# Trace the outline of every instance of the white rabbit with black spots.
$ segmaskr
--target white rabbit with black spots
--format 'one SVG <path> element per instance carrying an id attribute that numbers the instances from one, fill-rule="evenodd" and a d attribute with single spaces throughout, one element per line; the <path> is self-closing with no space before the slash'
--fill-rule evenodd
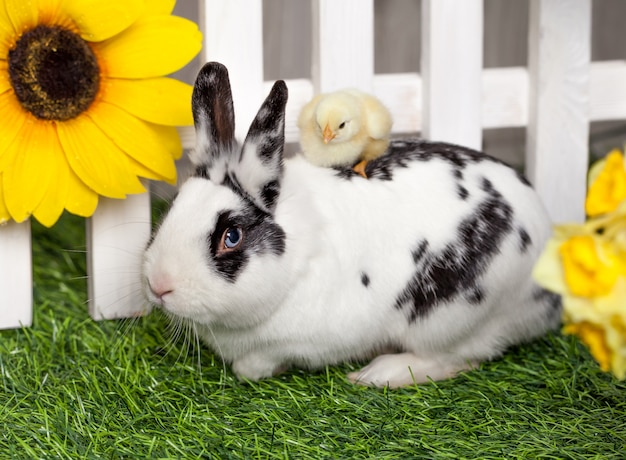
<path id="1" fill-rule="evenodd" d="M 227 69 L 219 63 L 207 63 L 196 79 L 192 103 L 198 143 L 191 157 L 196 173 L 185 182 L 145 253 L 143 269 L 147 299 L 172 316 L 190 320 L 202 339 L 229 364 L 238 377 L 253 380 L 263 379 L 292 366 L 315 369 L 327 365 L 376 357 L 369 365 L 347 377 L 359 384 L 396 387 L 448 377 L 502 354 L 507 347 L 539 336 L 559 324 L 561 299 L 539 288 L 531 278 L 531 270 L 550 233 L 550 221 L 537 195 L 523 177 L 496 159 L 463 147 L 420 140 L 393 140 L 386 154 L 368 163 L 366 180 L 349 168 L 322 168 L 311 164 L 298 155 L 283 160 L 286 84 L 278 80 L 257 114 L 241 147 L 234 138 L 234 114 Z"/>

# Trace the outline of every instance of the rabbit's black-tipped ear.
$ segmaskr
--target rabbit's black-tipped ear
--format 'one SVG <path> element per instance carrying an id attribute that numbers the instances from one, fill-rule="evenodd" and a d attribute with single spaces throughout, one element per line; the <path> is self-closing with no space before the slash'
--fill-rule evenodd
<path id="1" fill-rule="evenodd" d="M 192 95 L 192 110 L 196 134 L 196 150 L 190 154 L 191 161 L 197 167 L 201 166 L 207 168 L 211 167 L 216 158 L 220 156 L 222 151 L 228 151 L 234 142 L 235 123 L 232 96 L 228 72 L 225 66 L 216 62 L 209 62 L 202 67 L 196 79 Z"/>
<path id="2" fill-rule="evenodd" d="M 269 213 L 274 211 L 280 191 L 280 183 L 283 171 L 283 154 L 285 138 L 284 134 L 285 126 L 285 109 L 288 97 L 288 90 L 284 81 L 280 80 L 275 83 L 252 123 L 242 148 L 240 160 L 233 171 L 239 184 L 251 198 L 259 208 Z"/>

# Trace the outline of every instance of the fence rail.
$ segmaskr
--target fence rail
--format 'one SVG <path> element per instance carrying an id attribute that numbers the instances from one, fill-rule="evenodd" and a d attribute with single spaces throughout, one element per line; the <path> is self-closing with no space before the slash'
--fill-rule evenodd
<path id="1" fill-rule="evenodd" d="M 296 118 L 301 106 L 315 94 L 349 86 L 376 93 L 393 112 L 395 133 L 421 132 L 424 137 L 479 147 L 484 128 L 527 127 L 526 171 L 555 221 L 581 221 L 584 216 L 583 207 L 588 150 L 589 122 L 626 119 L 626 61 L 590 62 L 591 0 L 530 0 L 529 68 L 482 69 L 483 0 L 422 0 L 422 23 L 414 26 L 422 28 L 422 73 L 374 74 L 374 0 L 312 0 L 312 79 L 287 80 L 290 96 L 287 108 L 286 141 L 297 142 Z M 104 200 L 87 225 L 90 314 L 96 319 L 130 316 L 142 313 L 146 309 L 140 293 L 141 252 L 149 236 L 150 204 L 148 193 L 124 201 Z M 234 97 L 238 137 L 242 137 L 272 82 L 263 82 L 262 0 L 201 0 L 200 25 L 204 33 L 203 59 L 220 61 L 229 68 Z M 27 326 L 32 323 L 32 291 L 30 225 L 10 223 L 0 229 L 0 328 Z M 184 147 L 194 146 L 193 129 L 180 129 Z"/>

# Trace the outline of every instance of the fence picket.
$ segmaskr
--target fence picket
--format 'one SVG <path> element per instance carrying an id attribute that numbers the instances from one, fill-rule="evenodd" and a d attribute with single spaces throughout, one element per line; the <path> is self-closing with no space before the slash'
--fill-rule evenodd
<path id="1" fill-rule="evenodd" d="M 357 88 L 368 92 L 372 91 L 374 66 L 374 11 L 373 0 L 312 0 L 312 29 L 313 33 L 312 52 L 312 77 L 315 93 L 324 93 L 347 87 Z"/>
<path id="2" fill-rule="evenodd" d="M 236 123 L 236 137 L 242 141 L 265 95 L 263 91 L 263 59 L 262 6 L 261 0 L 200 0 L 200 26 L 204 33 L 203 62 L 218 61 L 228 68 L 232 89 Z"/>
<path id="3" fill-rule="evenodd" d="M 483 0 L 422 0 L 422 47 L 423 111 L 423 136 L 427 138 L 461 144 L 477 149 L 481 149 L 481 91 L 483 20 Z"/>
<path id="4" fill-rule="evenodd" d="M 140 272 L 141 268 L 142 252 L 146 245 L 150 235 L 150 221 L 151 217 L 149 193 L 130 195 L 124 200 L 117 200 L 101 198 L 97 209 L 93 216 L 87 220 L 87 256 L 89 311 L 93 318 L 99 320 L 136 316 L 146 312 L 148 308 L 142 294 Z"/>
<path id="5" fill-rule="evenodd" d="M 31 226 L 29 221 L 19 224 L 12 222 L 0 226 L 0 329 L 28 326 L 32 324 L 33 307 L 31 247 Z"/>
<path id="6" fill-rule="evenodd" d="M 588 162 L 591 20 L 591 0 L 553 0 L 547 1 L 531 0 L 529 36 L 529 73 L 530 95 L 526 150 L 527 175 L 542 198 L 553 220 L 558 221 L 582 221 L 584 217 L 583 203 L 586 191 L 586 174 Z"/>

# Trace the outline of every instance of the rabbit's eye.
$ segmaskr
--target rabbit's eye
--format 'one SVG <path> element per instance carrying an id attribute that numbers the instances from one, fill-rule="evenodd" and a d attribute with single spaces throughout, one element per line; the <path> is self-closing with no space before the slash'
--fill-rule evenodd
<path id="1" fill-rule="evenodd" d="M 223 242 L 223 247 L 227 249 L 234 249 L 238 247 L 241 243 L 243 234 L 242 230 L 239 228 L 229 228 L 224 232 L 222 240 Z"/>

